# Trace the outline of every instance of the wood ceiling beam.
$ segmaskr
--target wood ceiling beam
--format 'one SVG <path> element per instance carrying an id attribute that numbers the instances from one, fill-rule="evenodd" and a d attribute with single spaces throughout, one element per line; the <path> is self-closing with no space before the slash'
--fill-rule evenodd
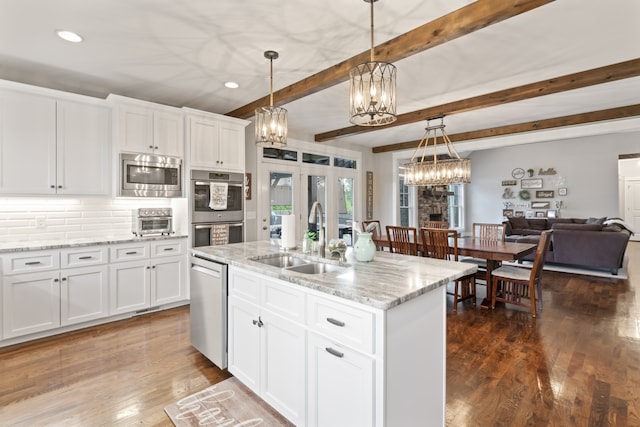
<path id="1" fill-rule="evenodd" d="M 467 132 L 450 135 L 448 135 L 452 142 L 459 142 L 483 138 L 493 137 L 547 129 L 591 123 L 601 121 L 619 119 L 631 117 L 640 116 L 640 104 L 626 106 L 577 114 L 541 120 Z M 375 147 L 372 150 L 373 153 L 381 153 L 414 149 L 418 146 L 421 140 L 415 140 L 406 142 Z M 442 143 L 441 138 L 438 138 L 438 143 Z"/>
<path id="2" fill-rule="evenodd" d="M 376 61 L 392 63 L 499 22 L 549 3 L 556 0 L 479 0 L 434 20 L 375 47 L 374 52 Z M 370 60 L 370 49 L 273 93 L 274 105 L 280 106 L 312 94 L 348 80 L 350 70 L 360 64 Z M 225 114 L 229 116 L 246 119 L 253 116 L 256 108 L 270 104 L 268 95 Z"/>
<path id="3" fill-rule="evenodd" d="M 404 125 L 426 120 L 430 118 L 455 114 L 533 98 L 628 78 L 640 76 L 640 59 L 634 59 L 628 61 L 541 81 L 461 100 L 398 115 L 398 119 L 393 123 L 384 126 L 372 127 L 352 126 L 315 135 L 315 142 L 321 142 L 347 136 Z"/>

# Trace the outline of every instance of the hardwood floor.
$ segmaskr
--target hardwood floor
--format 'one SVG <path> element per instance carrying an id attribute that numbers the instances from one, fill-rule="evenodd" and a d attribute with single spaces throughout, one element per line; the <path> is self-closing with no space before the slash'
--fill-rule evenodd
<path id="1" fill-rule="evenodd" d="M 457 313 L 452 312 L 450 298 L 447 322 L 447 426 L 640 426 L 640 242 L 629 243 L 629 280 L 606 279 L 552 272 L 543 272 L 543 309 L 534 320 L 526 309 L 509 306 L 486 311 L 466 303 L 459 304 Z M 131 426 L 172 425 L 163 410 L 164 406 L 229 376 L 228 372 L 219 370 L 190 346 L 187 307 L 126 320 L 7 349 L 0 349 L 0 426 Z M 417 419 L 415 426 L 429 425 Z"/>

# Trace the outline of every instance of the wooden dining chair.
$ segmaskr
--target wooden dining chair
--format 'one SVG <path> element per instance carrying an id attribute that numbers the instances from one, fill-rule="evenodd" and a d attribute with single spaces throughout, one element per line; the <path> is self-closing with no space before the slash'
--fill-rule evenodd
<path id="1" fill-rule="evenodd" d="M 546 254 L 550 244 L 552 230 L 547 230 L 542 233 L 537 247 L 533 264 L 531 269 L 521 267 L 509 266 L 502 266 L 492 271 L 492 288 L 491 309 L 495 308 L 496 301 L 523 306 L 531 308 L 532 317 L 536 317 L 537 309 L 537 300 L 542 310 L 542 291 L 541 276 Z M 529 303 L 523 302 L 523 299 L 529 300 Z M 500 294 L 497 295 L 499 289 Z"/>
<path id="2" fill-rule="evenodd" d="M 440 259 L 458 261 L 458 238 L 456 230 L 436 228 L 421 228 L 421 236 L 424 248 L 423 254 L 428 257 Z M 447 290 L 447 294 L 453 296 L 453 312 L 457 311 L 458 302 L 468 300 L 472 300 L 475 306 L 476 298 L 476 280 L 475 273 L 471 273 L 454 281 L 454 288 L 452 293 Z"/>
<path id="3" fill-rule="evenodd" d="M 381 224 L 379 220 L 366 220 L 361 222 L 362 226 L 362 232 L 372 232 L 372 239 L 376 239 L 382 236 L 381 228 Z M 376 244 L 376 250 L 383 250 L 385 246 Z"/>
<path id="4" fill-rule="evenodd" d="M 473 223 L 472 230 L 472 239 L 488 244 L 501 242 L 505 242 L 506 229 L 506 225 L 503 223 L 498 224 L 492 223 Z M 468 257 L 460 260 L 463 262 L 469 262 L 477 265 L 478 269 L 476 273 L 476 279 L 481 281 L 485 284 L 490 285 L 486 281 L 486 259 Z"/>
<path id="5" fill-rule="evenodd" d="M 386 226 L 387 237 L 389 244 L 390 252 L 417 256 L 417 229 L 414 227 Z"/>
<path id="6" fill-rule="evenodd" d="M 447 221 L 427 221 L 425 226 L 422 228 L 448 229 L 449 229 L 449 222 Z"/>

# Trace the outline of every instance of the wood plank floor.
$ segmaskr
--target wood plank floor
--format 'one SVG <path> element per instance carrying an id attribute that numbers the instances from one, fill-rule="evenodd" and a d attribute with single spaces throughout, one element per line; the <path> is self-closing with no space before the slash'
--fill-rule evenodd
<path id="1" fill-rule="evenodd" d="M 544 272 L 543 310 L 535 320 L 523 309 L 510 306 L 485 311 L 466 303 L 460 304 L 457 314 L 449 311 L 447 322 L 447 426 L 640 426 L 640 243 L 629 244 L 629 280 L 617 280 L 550 272 Z M 165 405 L 227 378 L 229 373 L 219 370 L 190 346 L 188 308 L 184 307 L 96 327 L 25 345 L 0 350 L 0 426 L 172 426 L 162 410 Z M 415 426 L 429 426 L 423 420 L 416 420 Z"/>

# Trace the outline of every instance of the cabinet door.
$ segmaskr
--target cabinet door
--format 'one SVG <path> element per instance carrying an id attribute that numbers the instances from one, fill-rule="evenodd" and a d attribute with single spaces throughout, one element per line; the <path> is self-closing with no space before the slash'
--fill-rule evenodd
<path id="1" fill-rule="evenodd" d="M 339 347 L 334 343 L 316 334 L 308 333 L 308 425 L 322 427 L 328 426 L 335 427 L 369 427 L 374 425 L 374 360 L 358 352 Z"/>
<path id="2" fill-rule="evenodd" d="M 191 116 L 188 119 L 189 142 L 189 155 L 191 167 L 209 169 L 213 169 L 217 168 L 216 161 L 219 161 L 219 121 L 205 117 Z"/>
<path id="3" fill-rule="evenodd" d="M 183 118 L 181 112 L 154 111 L 153 116 L 153 149 L 155 153 L 161 155 L 176 156 L 181 158 L 184 157 L 183 130 Z"/>
<path id="4" fill-rule="evenodd" d="M 110 112 L 108 108 L 92 105 L 58 100 L 57 111 L 57 194 L 87 195 L 108 195 L 110 190 Z"/>
<path id="5" fill-rule="evenodd" d="M 150 306 L 150 267 L 148 259 L 141 261 L 135 261 L 110 264 L 110 315 L 116 314 L 125 313 L 147 308 Z"/>
<path id="6" fill-rule="evenodd" d="M 10 194 L 55 194 L 56 124 L 56 101 L 50 98 L 10 91 L 0 91 L 0 192 Z"/>
<path id="7" fill-rule="evenodd" d="M 136 105 L 123 104 L 118 107 L 117 137 L 118 137 L 117 143 L 120 151 L 143 153 L 148 152 L 153 152 L 153 112 L 148 108 Z"/>
<path id="8" fill-rule="evenodd" d="M 234 125 L 225 123 L 222 123 L 220 127 L 219 155 L 220 161 L 219 168 L 231 171 L 244 172 L 245 168 L 245 131 L 244 127 Z"/>
<path id="9" fill-rule="evenodd" d="M 154 259 L 151 260 L 151 306 L 155 306 L 183 300 L 186 298 L 186 285 L 185 258 L 182 256 L 177 257 Z"/>
<path id="10" fill-rule="evenodd" d="M 60 301 L 61 313 L 60 311 L 61 325 L 63 326 L 105 317 L 108 315 L 108 286 L 107 275 L 108 269 L 106 265 L 101 266 L 97 266 L 67 269 L 61 271 Z"/>
<path id="11" fill-rule="evenodd" d="M 273 407 L 296 425 L 304 425 L 305 365 L 306 332 L 302 326 L 264 310 L 261 317 L 263 324 L 261 328 L 262 365 L 261 370 L 261 396 Z"/>
<path id="12" fill-rule="evenodd" d="M 260 328 L 258 322 L 260 318 L 260 311 L 258 307 L 239 298 L 230 295 L 228 299 L 228 370 L 244 384 L 256 393 L 260 393 L 259 386 L 260 362 L 261 358 L 260 349 Z"/>
<path id="13" fill-rule="evenodd" d="M 8 276 L 3 277 L 3 293 L 2 297 L 4 338 L 10 338 L 56 328 L 60 326 L 60 294 L 59 271 L 47 272 Z"/>

